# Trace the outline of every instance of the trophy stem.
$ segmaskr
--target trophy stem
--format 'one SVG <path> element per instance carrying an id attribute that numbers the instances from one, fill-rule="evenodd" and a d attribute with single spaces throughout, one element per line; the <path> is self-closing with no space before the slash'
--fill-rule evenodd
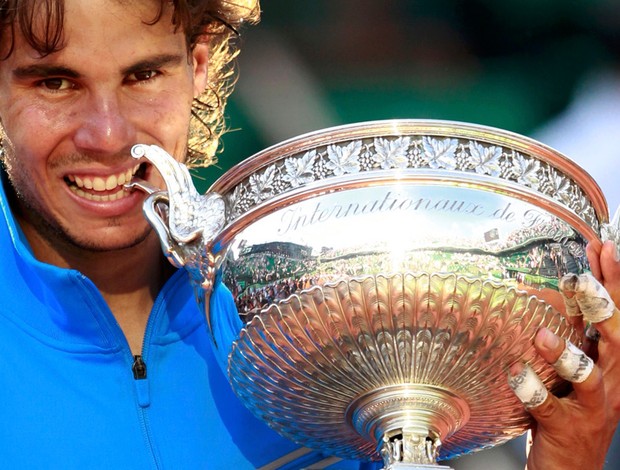
<path id="1" fill-rule="evenodd" d="M 467 423 L 470 413 L 467 403 L 451 391 L 437 386 L 421 384 L 402 384 L 382 387 L 360 396 L 351 403 L 347 411 L 347 419 L 360 435 L 377 443 L 377 447 L 384 461 L 384 470 L 396 470 L 449 469 L 449 467 L 437 465 L 437 458 L 442 439 L 447 438 Z"/>
<path id="2" fill-rule="evenodd" d="M 433 465 L 414 464 L 402 463 L 391 464 L 389 467 L 385 467 L 381 470 L 453 470 L 452 468 L 447 466 Z"/>
<path id="3" fill-rule="evenodd" d="M 437 465 L 436 458 L 441 443 L 438 437 L 431 436 L 431 432 L 423 433 L 397 430 L 395 436 L 391 433 L 386 433 L 383 438 L 380 450 L 384 463 L 384 470 L 452 470 L 450 467 Z"/>

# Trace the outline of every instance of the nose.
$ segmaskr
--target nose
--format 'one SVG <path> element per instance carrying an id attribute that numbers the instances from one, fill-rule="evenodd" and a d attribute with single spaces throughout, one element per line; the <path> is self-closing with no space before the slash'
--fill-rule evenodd
<path id="1" fill-rule="evenodd" d="M 123 105 L 122 98 L 113 92 L 103 91 L 97 91 L 90 94 L 88 99 L 83 101 L 83 109 L 78 119 L 78 124 L 74 136 L 74 142 L 78 150 L 91 153 L 118 153 L 126 149 L 135 142 L 135 129 L 130 118 L 131 107 Z"/>

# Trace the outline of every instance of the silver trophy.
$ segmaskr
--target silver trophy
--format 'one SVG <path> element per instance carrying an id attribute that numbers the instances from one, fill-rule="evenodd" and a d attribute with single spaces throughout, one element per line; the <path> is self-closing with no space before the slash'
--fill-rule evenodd
<path id="1" fill-rule="evenodd" d="M 561 394 L 567 386 L 535 352 L 532 343 L 536 330 L 544 325 L 579 346 L 583 340 L 556 309 L 558 281 L 564 274 L 588 271 L 585 246 L 589 241 L 618 237 L 602 193 L 592 178 L 573 162 L 536 141 L 498 129 L 456 122 L 420 120 L 392 120 L 348 125 L 315 132 L 276 145 L 231 168 L 204 196 L 197 193 L 186 168 L 156 146 L 136 145 L 132 155 L 149 160 L 165 177 L 166 191 L 135 182 L 131 184 L 149 193 L 144 212 L 159 234 L 164 251 L 173 264 L 188 270 L 218 353 L 227 359 L 229 380 L 240 399 L 275 430 L 301 444 L 346 459 L 383 460 L 385 469 L 449 468 L 436 463 L 499 444 L 524 433 L 531 420 L 507 384 L 506 372 L 515 361 L 528 362 L 552 391 Z"/>

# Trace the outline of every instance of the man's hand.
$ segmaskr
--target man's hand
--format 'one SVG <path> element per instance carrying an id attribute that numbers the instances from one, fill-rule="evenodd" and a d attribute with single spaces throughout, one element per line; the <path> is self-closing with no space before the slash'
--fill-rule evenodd
<path id="1" fill-rule="evenodd" d="M 539 354 L 558 371 L 560 375 L 573 383 L 573 391 L 568 397 L 558 398 L 546 392 L 542 383 L 530 368 L 518 363 L 511 369 L 509 381 L 514 391 L 525 404 L 537 424 L 532 430 L 533 439 L 528 458 L 527 470 L 558 469 L 594 470 L 603 468 L 607 451 L 620 417 L 620 314 L 616 307 L 620 302 L 620 263 L 617 259 L 615 246 L 610 241 L 604 244 L 592 243 L 586 248 L 593 276 L 571 276 L 563 280 L 561 288 L 566 301 L 567 314 L 572 316 L 572 323 L 590 323 L 600 335 L 596 351 L 591 355 L 597 358 L 596 364 L 578 349 L 558 337 L 549 330 L 543 328 L 537 333 L 534 343 Z"/>

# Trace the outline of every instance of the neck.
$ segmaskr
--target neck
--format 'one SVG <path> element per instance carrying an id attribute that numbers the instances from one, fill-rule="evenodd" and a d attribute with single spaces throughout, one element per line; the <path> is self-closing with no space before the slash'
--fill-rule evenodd
<path id="1" fill-rule="evenodd" d="M 36 258 L 41 261 L 61 267 L 75 269 L 89 278 L 99 290 L 117 321 L 127 340 L 133 354 L 140 354 L 147 322 L 156 297 L 166 281 L 175 270 L 162 255 L 159 240 L 153 231 L 143 240 L 134 246 L 124 249 L 95 252 L 74 247 L 53 247 L 37 232 L 29 231 L 26 224 L 25 232 Z"/>

